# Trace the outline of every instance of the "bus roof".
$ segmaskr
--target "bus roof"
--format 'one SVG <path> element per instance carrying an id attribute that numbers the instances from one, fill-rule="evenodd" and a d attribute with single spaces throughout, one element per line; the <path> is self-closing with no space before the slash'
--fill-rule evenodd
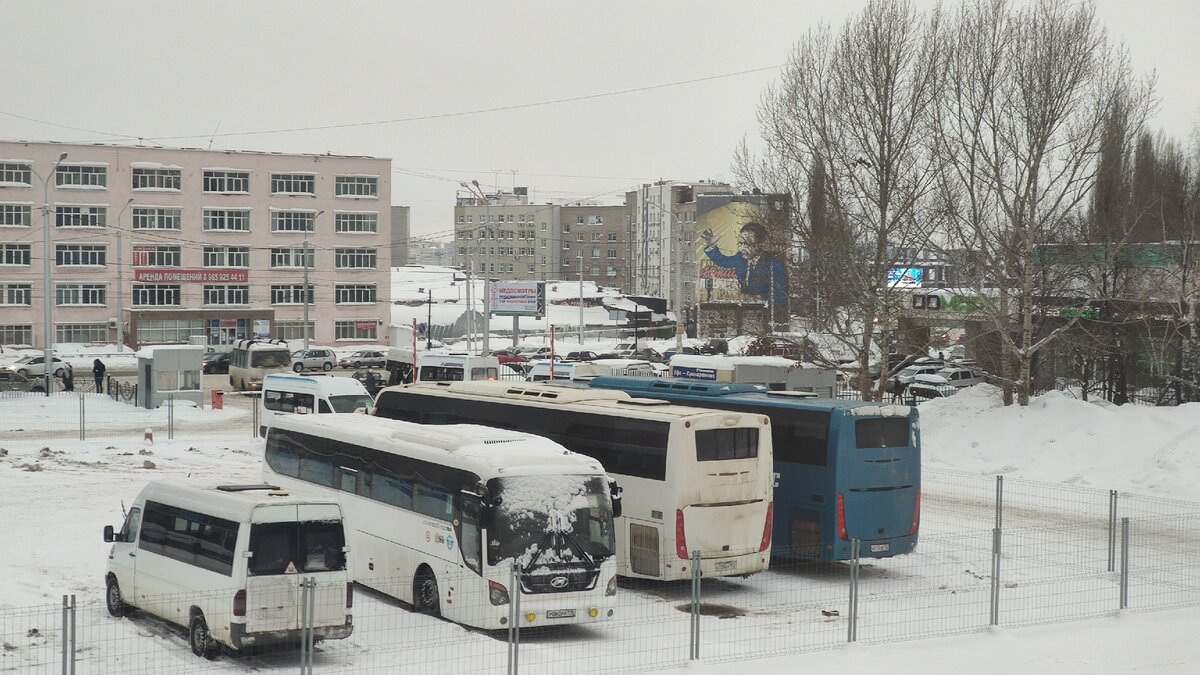
<path id="1" fill-rule="evenodd" d="M 705 382 L 681 378 L 631 377 L 597 377 L 587 383 L 588 387 L 609 391 L 642 392 L 648 396 L 692 397 L 710 399 L 719 397 L 724 401 L 736 404 L 820 411 L 843 410 L 852 415 L 908 416 L 911 406 L 837 399 L 788 396 L 788 392 L 771 392 L 758 385 L 733 383 Z"/>
<path id="2" fill-rule="evenodd" d="M 244 489 L 252 486 L 232 486 L 214 483 L 173 480 L 156 480 L 147 484 L 140 496 L 148 500 L 183 508 L 241 523 L 249 522 L 254 509 L 261 505 L 338 504 L 335 498 L 317 496 L 289 489 L 269 489 L 264 486 L 253 486 L 254 489 Z M 223 486 L 228 489 L 218 489 Z"/>
<path id="3" fill-rule="evenodd" d="M 796 361 L 778 356 L 732 356 L 675 354 L 670 360 L 670 366 L 677 366 L 723 370 L 730 370 L 739 365 L 775 366 L 789 368 L 804 367 Z"/>
<path id="4" fill-rule="evenodd" d="M 622 391 L 583 387 L 558 386 L 551 382 L 521 383 L 482 381 L 419 383 L 386 388 L 380 392 L 377 401 L 382 401 L 386 392 L 411 390 L 417 393 L 451 397 L 458 395 L 539 403 L 549 405 L 586 404 L 597 412 L 642 419 L 678 419 L 722 414 L 715 410 L 670 404 L 663 405 L 661 400 L 633 397 Z"/>
<path id="5" fill-rule="evenodd" d="M 350 424 L 342 415 L 287 415 L 276 419 L 272 428 L 313 434 L 455 468 L 471 471 L 484 480 L 504 476 L 550 474 L 604 474 L 604 469 L 595 459 L 569 451 L 557 443 L 536 435 L 475 425 L 424 425 L 368 415 L 356 416 Z"/>
<path id="6" fill-rule="evenodd" d="M 263 381 L 264 390 L 275 383 L 279 386 L 294 385 L 308 385 L 319 389 L 324 393 L 331 395 L 339 395 L 368 394 L 364 385 L 357 379 L 350 377 L 342 377 L 326 375 L 297 375 L 282 373 L 271 373 L 264 376 Z"/>

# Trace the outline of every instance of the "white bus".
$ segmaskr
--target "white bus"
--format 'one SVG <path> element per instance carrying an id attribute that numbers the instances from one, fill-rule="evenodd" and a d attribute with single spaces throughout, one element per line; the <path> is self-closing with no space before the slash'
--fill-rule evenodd
<path id="1" fill-rule="evenodd" d="M 417 361 L 418 371 L 416 380 L 426 382 L 495 380 L 499 379 L 499 370 L 500 364 L 498 358 L 493 356 L 479 356 L 462 353 L 439 354 L 435 353 L 419 354 Z"/>
<path id="2" fill-rule="evenodd" d="M 596 458 L 621 485 L 624 493 L 623 515 L 617 521 L 618 573 L 625 576 L 670 580 L 688 579 L 692 552 L 699 549 L 704 576 L 748 575 L 767 569 L 771 542 L 773 471 L 769 419 L 764 415 L 683 407 L 609 390 L 560 387 L 549 384 L 471 383 L 411 384 L 387 388 L 378 393 L 374 415 L 427 424 L 471 423 L 541 435 L 577 453 Z"/>
<path id="3" fill-rule="evenodd" d="M 590 362 L 582 362 L 572 361 L 552 363 L 548 360 L 540 360 L 534 362 L 526 379 L 531 382 L 547 381 L 552 379 L 565 381 L 586 379 L 613 374 L 610 368 Z"/>
<path id="4" fill-rule="evenodd" d="M 492 630 L 508 627 L 514 562 L 520 567 L 520 627 L 606 622 L 615 611 L 616 569 L 614 530 L 615 487 L 598 461 L 567 451 L 555 443 L 530 435 L 466 425 L 435 428 L 364 415 L 349 422 L 338 416 L 281 416 L 267 434 L 264 477 L 285 486 L 301 486 L 337 495 L 345 512 L 352 545 L 355 581 L 412 605 L 414 609 L 477 628 Z"/>
<path id="5" fill-rule="evenodd" d="M 361 408 L 369 408 L 374 402 L 366 388 L 360 381 L 350 377 L 338 377 L 323 375 L 296 375 L 271 373 L 265 376 L 262 383 L 262 395 L 260 399 L 260 436 L 265 436 L 267 430 L 278 416 L 296 413 L 303 414 L 352 413 Z"/>
<path id="6" fill-rule="evenodd" d="M 291 353 L 286 342 L 282 340 L 239 340 L 234 345 L 230 353 L 229 372 L 229 380 L 231 388 L 241 391 L 261 389 L 263 379 L 267 373 L 290 373 L 291 361 Z"/>
<path id="7" fill-rule="evenodd" d="M 177 481 L 152 481 L 140 492 L 118 532 L 111 525 L 104 528 L 104 541 L 111 543 L 106 576 L 106 601 L 109 614 L 122 617 L 131 607 L 187 628 L 192 652 L 211 659 L 222 645 L 232 648 L 299 641 L 302 629 L 299 584 L 303 578 L 316 580 L 313 623 L 315 640 L 344 638 L 352 634 L 352 592 L 341 509 L 335 499 L 292 495 L 275 485 L 203 485 Z"/>

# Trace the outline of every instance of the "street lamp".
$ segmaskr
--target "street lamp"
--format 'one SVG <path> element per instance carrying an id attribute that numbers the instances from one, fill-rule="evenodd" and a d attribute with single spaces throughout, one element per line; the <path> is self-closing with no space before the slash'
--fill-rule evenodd
<path id="1" fill-rule="evenodd" d="M 481 355 L 488 355 L 489 351 L 490 319 L 490 249 L 485 246 L 484 255 L 484 269 L 483 304 L 484 326 L 481 344 Z M 481 189 L 477 180 L 472 180 L 469 186 L 466 182 L 460 182 L 460 186 L 477 193 L 480 199 L 484 201 L 485 211 L 485 221 L 483 225 L 485 244 L 489 238 L 490 222 L 490 202 Z"/>
<path id="2" fill-rule="evenodd" d="M 302 328 L 303 332 L 302 349 L 307 350 L 309 347 L 309 307 L 310 303 L 309 278 L 308 236 L 306 232 L 303 242 L 302 259 L 302 263 L 304 271 L 302 292 L 304 300 Z M 326 211 L 320 210 L 315 213 L 312 220 L 314 233 L 315 229 L 316 219 Z"/>
<path id="3" fill-rule="evenodd" d="M 122 309 L 123 305 L 123 237 L 122 222 L 124 213 L 135 199 L 131 196 L 122 208 L 118 216 L 116 224 L 117 265 L 116 322 L 117 347 L 119 352 L 123 351 L 124 342 Z"/>
<path id="4" fill-rule="evenodd" d="M 51 234 L 52 224 L 50 218 L 50 209 L 48 201 L 48 183 L 51 177 L 55 175 L 60 165 L 69 154 L 63 151 L 50 172 L 44 177 L 43 184 L 42 225 L 43 233 L 43 273 L 44 291 L 43 295 L 44 315 L 44 359 L 43 363 L 45 394 L 49 395 L 51 391 L 51 383 L 53 360 L 53 348 L 54 336 L 52 330 L 52 319 L 53 305 L 56 296 L 51 285 L 51 266 L 55 257 L 51 248 Z"/>

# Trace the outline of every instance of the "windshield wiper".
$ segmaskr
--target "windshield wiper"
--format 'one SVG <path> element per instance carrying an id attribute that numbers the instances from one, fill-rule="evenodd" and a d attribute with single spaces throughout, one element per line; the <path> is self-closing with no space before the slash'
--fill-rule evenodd
<path id="1" fill-rule="evenodd" d="M 566 540 L 568 544 L 582 559 L 590 570 L 596 569 L 596 564 L 590 555 L 581 546 L 573 533 L 568 531 L 559 532 Z"/>

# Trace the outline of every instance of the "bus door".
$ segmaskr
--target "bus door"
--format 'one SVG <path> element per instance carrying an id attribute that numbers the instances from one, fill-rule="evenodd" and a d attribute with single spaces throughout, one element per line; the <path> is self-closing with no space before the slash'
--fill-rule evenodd
<path id="1" fill-rule="evenodd" d="M 304 596 L 300 584 L 303 579 L 313 578 L 316 582 L 312 625 L 338 625 L 345 621 L 349 576 L 346 571 L 346 545 L 340 509 L 332 504 L 261 505 L 254 510 L 250 534 L 246 589 L 246 632 L 261 632 L 277 630 L 297 630 L 301 628 L 301 600 Z"/>

